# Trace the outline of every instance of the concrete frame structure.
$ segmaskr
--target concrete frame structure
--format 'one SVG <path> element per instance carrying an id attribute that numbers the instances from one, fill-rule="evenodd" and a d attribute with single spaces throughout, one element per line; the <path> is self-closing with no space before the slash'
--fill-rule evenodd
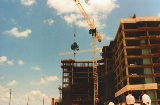
<path id="1" fill-rule="evenodd" d="M 93 105 L 94 103 L 94 86 L 93 69 L 93 62 L 91 61 L 76 61 L 72 59 L 66 59 L 68 60 L 63 60 L 61 61 L 62 65 L 61 67 L 63 71 L 62 87 L 62 105 Z M 103 60 L 99 60 L 97 61 L 98 67 L 97 65 L 98 73 L 98 80 L 99 80 L 98 84 L 98 88 L 101 89 L 103 85 L 102 76 L 105 70 L 104 69 L 104 62 Z M 102 103 L 102 92 L 103 91 L 99 90 L 99 103 Z"/>
<path id="2" fill-rule="evenodd" d="M 116 88 L 115 98 L 116 96 L 117 98 L 118 103 L 125 103 L 125 97 L 127 94 L 127 90 L 132 90 L 138 102 L 138 99 L 141 93 L 139 92 L 142 90 L 146 90 L 146 93 L 151 97 L 152 101 L 152 105 L 156 105 L 159 103 L 160 99 L 160 62 L 158 61 L 160 57 L 160 52 L 159 54 L 158 49 L 160 45 L 160 17 L 134 17 L 132 18 L 127 18 L 121 19 L 120 25 L 113 43 L 114 43 L 113 51 L 114 55 L 113 58 L 115 63 L 114 64 L 115 78 L 116 84 L 115 88 Z"/>
<path id="3" fill-rule="evenodd" d="M 117 104 L 125 104 L 125 99 L 128 90 L 132 90 L 132 92 L 136 99 L 136 103 L 140 103 L 141 94 L 141 90 L 145 90 L 147 94 L 151 97 L 152 105 L 160 104 L 160 17 L 139 17 L 133 16 L 135 17 L 121 19 L 119 27 L 114 40 L 110 42 L 110 46 L 104 46 L 102 50 L 102 58 L 104 59 L 98 61 L 98 69 L 99 81 L 98 85 L 99 93 L 99 98 L 100 100 L 99 105 L 105 102 L 109 102 L 111 101 Z M 93 68 L 92 61 L 77 61 L 70 59 L 66 60 L 61 60 L 62 65 L 61 67 L 63 71 L 62 92 L 62 105 L 93 105 Z"/>

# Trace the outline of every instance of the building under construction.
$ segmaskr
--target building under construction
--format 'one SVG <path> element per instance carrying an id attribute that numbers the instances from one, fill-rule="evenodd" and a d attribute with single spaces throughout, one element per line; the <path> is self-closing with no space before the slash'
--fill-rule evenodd
<path id="1" fill-rule="evenodd" d="M 62 89 L 62 105 L 93 105 L 94 99 L 94 89 L 93 66 L 93 62 L 91 61 L 77 61 L 70 59 L 66 60 L 62 60 L 62 64 L 63 72 Z M 100 90 L 103 85 L 102 76 L 104 74 L 105 70 L 104 61 L 102 60 L 100 60 L 96 63 L 98 63 L 98 72 L 99 77 L 98 79 L 99 81 L 98 84 Z M 99 91 L 99 95 L 102 96 L 103 96 L 101 91 Z M 99 97 L 102 98 L 104 97 Z"/>
<path id="2" fill-rule="evenodd" d="M 98 91 L 99 101 L 98 105 L 102 105 L 103 104 L 111 101 L 117 104 L 125 104 L 125 99 L 128 90 L 132 90 L 132 92 L 136 99 L 136 103 L 141 103 L 141 90 L 145 90 L 147 94 L 151 97 L 152 105 L 160 104 L 160 17 L 140 17 L 132 16 L 134 17 L 121 19 L 119 27 L 114 40 L 110 42 L 109 46 L 104 46 L 102 50 L 102 59 L 97 61 L 98 63 Z M 93 65 L 92 61 L 76 61 L 71 59 L 61 60 L 63 73 L 62 78 L 62 105 L 93 105 L 94 100 L 93 93 L 94 88 L 93 73 Z"/>

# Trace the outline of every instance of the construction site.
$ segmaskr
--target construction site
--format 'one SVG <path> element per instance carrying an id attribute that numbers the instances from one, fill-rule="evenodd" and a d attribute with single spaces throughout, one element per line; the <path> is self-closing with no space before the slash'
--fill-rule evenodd
<path id="1" fill-rule="evenodd" d="M 71 105 L 160 105 L 160 5 L 160 0 L 0 0 L 0 49 L 0 105 Z"/>
<path id="2" fill-rule="evenodd" d="M 134 96 L 137 104 L 142 102 L 141 95 L 141 90 L 145 90 L 147 94 L 151 97 L 152 105 L 156 105 L 160 104 L 160 17 L 139 17 L 133 16 L 133 17 L 121 19 L 117 32 L 115 36 L 114 40 L 112 40 L 108 46 L 103 46 L 101 55 L 103 59 L 98 59 L 96 64 L 97 68 L 97 74 L 95 77 L 94 71 L 94 63 L 92 60 L 86 61 L 77 61 L 70 59 L 61 60 L 62 76 L 62 100 L 61 105 L 103 105 L 109 102 L 113 102 L 116 104 L 122 105 L 126 103 L 125 97 L 128 93 L 128 90 L 132 90 Z M 95 89 L 95 82 L 97 83 L 97 92 Z M 95 81 L 96 76 L 99 77 Z"/>
<path id="3" fill-rule="evenodd" d="M 59 88 L 60 94 L 60 100 L 59 105 L 106 105 L 110 102 L 112 102 L 116 105 L 126 105 L 126 96 L 129 90 L 132 90 L 132 93 L 136 100 L 135 104 L 142 105 L 142 99 L 141 90 L 145 91 L 150 96 L 151 100 L 151 105 L 160 105 L 160 17 L 137 17 L 134 13 L 133 17 L 125 18 L 120 19 L 120 23 L 115 35 L 114 39 L 110 41 L 109 45 L 104 45 L 100 54 L 102 59 L 97 59 L 97 52 L 96 41 L 101 42 L 101 37 L 93 24 L 89 19 L 79 0 L 74 0 L 77 6 L 84 17 L 90 28 L 89 33 L 92 34 L 92 47 L 93 59 L 91 60 L 83 61 L 71 59 L 67 59 L 61 60 L 62 76 L 62 86 L 60 90 Z M 74 52 L 73 54 L 77 53 L 77 49 L 79 50 L 77 43 L 74 43 L 71 47 Z"/>

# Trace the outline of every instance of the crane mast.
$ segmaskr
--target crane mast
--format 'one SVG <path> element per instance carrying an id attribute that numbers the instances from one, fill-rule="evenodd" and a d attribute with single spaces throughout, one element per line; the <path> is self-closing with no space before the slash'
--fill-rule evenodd
<path id="1" fill-rule="evenodd" d="M 93 71 L 94 85 L 94 105 L 98 105 L 97 104 L 99 100 L 98 95 L 98 77 L 97 62 L 97 54 L 96 47 L 97 49 L 96 41 L 97 39 L 100 43 L 101 41 L 101 37 L 98 33 L 95 27 L 92 23 L 88 17 L 88 16 L 82 6 L 80 2 L 78 1 L 80 0 L 74 0 L 74 1 L 79 9 L 81 13 L 84 17 L 90 28 L 89 33 L 92 34 L 92 41 L 93 55 Z"/>

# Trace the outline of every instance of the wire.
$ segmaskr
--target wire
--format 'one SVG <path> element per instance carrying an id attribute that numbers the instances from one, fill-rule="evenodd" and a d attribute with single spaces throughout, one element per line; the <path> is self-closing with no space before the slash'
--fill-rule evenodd
<path id="1" fill-rule="evenodd" d="M 74 37 L 74 43 L 76 43 L 76 4 L 74 7 L 75 14 L 73 18 L 73 25 Z M 74 49 L 74 56 L 75 58 L 75 54 L 76 54 Z M 72 45 L 73 45 L 73 44 L 72 43 Z"/>

